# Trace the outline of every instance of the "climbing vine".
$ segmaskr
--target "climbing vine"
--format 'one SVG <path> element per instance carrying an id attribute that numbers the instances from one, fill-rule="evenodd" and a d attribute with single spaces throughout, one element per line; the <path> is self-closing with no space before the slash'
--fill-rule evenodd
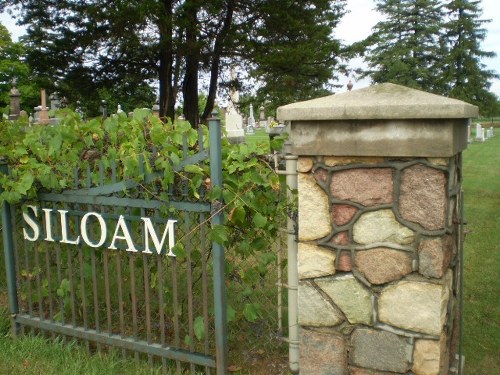
<path id="1" fill-rule="evenodd" d="M 257 144 L 231 144 L 224 139 L 222 143 L 223 175 L 224 186 L 220 190 L 211 186 L 209 162 L 182 164 L 182 168 L 177 167 L 186 158 L 208 148 L 208 128 L 201 127 L 205 144 L 200 146 L 198 131 L 192 128 L 188 122 L 180 121 L 164 123 L 144 110 L 136 110 L 131 117 L 116 115 L 103 120 L 98 118 L 83 122 L 77 112 L 61 112 L 61 123 L 52 126 L 30 125 L 22 120 L 16 122 L 6 121 L 0 122 L 0 156 L 9 167 L 9 174 L 0 174 L 0 201 L 15 204 L 35 198 L 40 191 L 61 191 L 74 188 L 75 174 L 77 170 L 90 171 L 89 180 L 98 183 L 100 170 L 110 168 L 110 163 L 116 163 L 117 179 L 134 181 L 143 187 L 145 196 L 169 203 L 169 187 L 180 182 L 190 200 L 223 201 L 224 224 L 211 229 L 209 235 L 211 239 L 224 245 L 232 254 L 226 262 L 226 273 L 229 280 L 237 280 L 242 286 L 241 295 L 228 308 L 228 320 L 245 319 L 251 323 L 260 317 L 263 308 L 258 302 L 246 302 L 245 297 L 255 289 L 269 270 L 275 268 L 276 255 L 270 248 L 285 220 L 286 211 L 285 189 L 268 160 L 269 146 Z M 256 259 L 251 268 L 241 268 L 236 260 L 250 257 Z M 271 141 L 271 149 L 281 149 L 284 138 L 278 137 Z M 145 180 L 146 176 L 157 173 L 154 182 L 155 188 L 149 188 Z"/>

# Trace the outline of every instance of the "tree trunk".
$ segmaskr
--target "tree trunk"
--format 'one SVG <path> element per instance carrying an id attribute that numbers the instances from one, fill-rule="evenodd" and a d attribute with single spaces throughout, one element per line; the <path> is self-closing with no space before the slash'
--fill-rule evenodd
<path id="1" fill-rule="evenodd" d="M 160 59 L 159 70 L 160 118 L 174 120 L 175 110 L 175 91 L 173 85 L 173 24 L 173 0 L 163 0 L 163 16 L 159 18 L 159 23 L 158 27 L 160 36 L 160 42 L 159 49 Z"/>
<path id="2" fill-rule="evenodd" d="M 185 119 L 190 122 L 193 127 L 197 128 L 199 123 L 198 104 L 198 81 L 199 61 L 198 30 L 198 22 L 197 15 L 198 9 L 197 0 L 186 1 L 185 11 L 186 21 L 186 53 L 185 60 L 186 62 L 183 86 L 184 112 Z"/>
<path id="3" fill-rule="evenodd" d="M 215 40 L 210 72 L 210 82 L 208 95 L 206 104 L 200 121 L 205 122 L 210 115 L 214 107 L 215 99 L 217 91 L 218 79 L 221 59 L 226 38 L 232 23 L 234 8 L 234 0 L 229 0 L 227 3 L 227 8 L 222 27 Z"/>

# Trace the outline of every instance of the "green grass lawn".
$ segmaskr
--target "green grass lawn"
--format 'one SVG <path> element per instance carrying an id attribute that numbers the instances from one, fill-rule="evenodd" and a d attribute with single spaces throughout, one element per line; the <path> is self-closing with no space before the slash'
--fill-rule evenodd
<path id="1" fill-rule="evenodd" d="M 464 346 L 466 374 L 476 374 L 487 375 L 500 374 L 500 284 L 499 279 L 500 271 L 500 133 L 493 138 L 488 140 L 484 143 L 472 143 L 463 154 L 464 181 L 463 186 L 465 193 L 465 218 L 468 223 L 467 227 L 468 233 L 465 240 L 464 285 Z"/>
<path id="2" fill-rule="evenodd" d="M 83 347 L 70 342 L 65 343 L 60 339 L 50 340 L 37 336 L 25 336 L 16 340 L 12 339 L 9 335 L 10 326 L 7 312 L 5 307 L 0 307 L 0 374 L 11 375 L 32 375 L 36 374 L 45 375 L 95 375 L 115 375 L 134 374 L 141 375 L 161 373 L 161 371 L 150 369 L 147 365 L 137 366 L 134 362 L 122 360 L 119 355 L 97 355 L 89 356 Z M 0 299 L 2 303 L 6 302 L 4 294 Z"/>
<path id="3" fill-rule="evenodd" d="M 500 280 L 500 134 L 484 143 L 472 143 L 463 154 L 463 165 L 465 200 L 465 214 L 468 232 L 465 243 L 464 284 L 465 295 L 464 304 L 464 336 L 465 374 L 490 375 L 500 374 Z M 42 338 L 24 337 L 15 341 L 8 336 L 9 324 L 6 308 L 5 285 L 3 264 L 0 264 L 0 374 L 150 374 L 156 372 L 146 366 L 137 367 L 132 362 L 124 361 L 118 356 L 97 356 L 88 357 L 84 349 L 58 342 L 49 342 Z M 3 263 L 3 254 L 0 260 Z"/>

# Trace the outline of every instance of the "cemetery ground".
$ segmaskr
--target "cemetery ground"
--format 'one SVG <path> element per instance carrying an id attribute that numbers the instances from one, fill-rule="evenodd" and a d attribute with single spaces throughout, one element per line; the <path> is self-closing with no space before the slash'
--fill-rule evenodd
<path id="1" fill-rule="evenodd" d="M 500 284 L 498 280 L 500 264 L 500 129 L 496 127 L 497 135 L 483 143 L 473 142 L 463 154 L 463 164 L 466 229 L 464 275 L 463 345 L 465 358 L 465 375 L 487 375 L 500 374 L 500 362 L 498 358 L 500 351 Z M 104 354 L 88 356 L 84 348 L 61 339 L 52 340 L 40 337 L 24 337 L 14 340 L 9 335 L 9 321 L 5 281 L 3 249 L 0 253 L 0 374 L 141 374 L 162 373 L 148 367 L 146 363 L 142 366 L 136 365 L 132 360 L 124 361 L 121 356 Z M 238 363 L 233 363 L 234 374 L 276 374 L 276 372 L 267 372 L 264 368 L 258 372 L 246 370 Z M 283 363 L 283 358 L 279 358 L 276 362 Z M 489 125 L 485 121 L 484 126 L 494 126 L 498 124 Z M 281 374 L 287 374 L 285 369 Z"/>
<path id="2" fill-rule="evenodd" d="M 500 284 L 498 280 L 500 265 L 500 144 L 499 127 L 495 127 L 496 136 L 483 143 L 471 143 L 463 154 L 464 181 L 463 185 L 465 200 L 465 220 L 467 221 L 464 257 L 464 303 L 463 334 L 465 361 L 465 374 L 480 375 L 500 374 L 500 361 L 498 355 L 500 351 Z M 494 126 L 499 124 L 488 124 L 484 122 L 484 126 Z"/>

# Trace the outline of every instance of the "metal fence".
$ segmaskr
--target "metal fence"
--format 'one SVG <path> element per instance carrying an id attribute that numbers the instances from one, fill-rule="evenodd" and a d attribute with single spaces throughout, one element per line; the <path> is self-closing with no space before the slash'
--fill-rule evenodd
<path id="1" fill-rule="evenodd" d="M 144 181 L 120 180 L 118 176 L 123 164 L 101 161 L 97 169 L 76 170 L 72 189 L 59 193 L 41 193 L 35 201 L 21 205 L 3 204 L 2 215 L 7 285 L 14 333 L 32 331 L 71 336 L 84 342 L 89 350 L 101 351 L 108 347 L 121 349 L 124 356 L 131 353 L 138 361 L 144 357 L 152 365 L 161 363 L 165 371 L 173 369 L 178 375 L 185 370 L 209 373 L 214 369 L 221 375 L 227 367 L 227 344 L 224 272 L 224 253 L 221 246 L 207 240 L 208 227 L 223 220 L 217 206 L 207 201 L 190 199 L 185 178 L 179 173 L 179 180 L 164 191 L 160 191 L 161 173 L 147 174 L 146 167 L 148 160 L 139 157 L 138 167 Z M 222 183 L 220 144 L 220 120 L 211 122 L 211 147 L 210 158 L 212 187 Z M 184 160 L 173 168 L 179 172 L 185 164 L 201 162 L 210 155 L 203 147 L 202 130 L 195 154 L 189 153 L 185 141 Z"/>
<path id="2" fill-rule="evenodd" d="M 226 249 L 227 270 L 227 283 L 228 309 L 237 308 L 238 312 L 234 318 L 229 313 L 229 364 L 231 370 L 236 371 L 240 369 L 247 371 L 242 373 L 277 375 L 282 374 L 288 374 L 287 311 L 287 295 L 285 287 L 287 269 L 286 254 L 286 239 L 284 233 L 276 237 L 273 243 L 268 244 L 267 250 L 244 258 L 235 255 L 230 249 Z"/>
<path id="3" fill-rule="evenodd" d="M 223 373 L 227 371 L 257 374 L 288 374 L 287 313 L 287 296 L 284 292 L 286 275 L 286 233 L 280 234 L 261 252 L 242 257 L 233 249 L 224 249 L 207 239 L 210 224 L 220 224 L 222 219 L 217 205 L 189 200 L 181 182 L 168 191 L 169 202 L 153 198 L 162 195 L 154 181 L 162 176 L 154 175 L 146 176 L 143 183 L 118 180 L 120 165 L 110 162 L 99 166 L 98 171 L 76 170 L 72 190 L 61 194 L 49 193 L 40 194 L 39 199 L 21 207 L 4 205 L 2 218 L 5 252 L 1 252 L 0 261 L 7 266 L 1 280 L 8 280 L 9 298 L 14 333 L 69 337 L 80 341 L 91 353 L 118 349 L 125 358 L 131 357 L 163 368 L 164 373 Z M 148 234 L 168 242 L 168 224 L 175 218 L 176 257 L 155 253 L 151 237 L 148 252 Z M 201 139 L 199 152 L 189 162 L 202 160 L 208 156 Z M 221 172 L 219 167 L 211 177 L 211 185 L 221 184 Z M 175 208 L 175 217 L 169 217 L 169 208 Z M 220 158 L 220 153 L 210 153 L 211 158 Z M 220 142 L 220 136 L 216 134 L 210 137 Z M 210 147 L 220 151 L 220 143 Z M 286 227 L 286 212 L 281 226 Z M 107 228 L 107 235 L 102 235 L 103 227 Z M 212 169 L 218 162 L 211 160 Z M 31 241 L 36 235 L 41 241 Z"/>

